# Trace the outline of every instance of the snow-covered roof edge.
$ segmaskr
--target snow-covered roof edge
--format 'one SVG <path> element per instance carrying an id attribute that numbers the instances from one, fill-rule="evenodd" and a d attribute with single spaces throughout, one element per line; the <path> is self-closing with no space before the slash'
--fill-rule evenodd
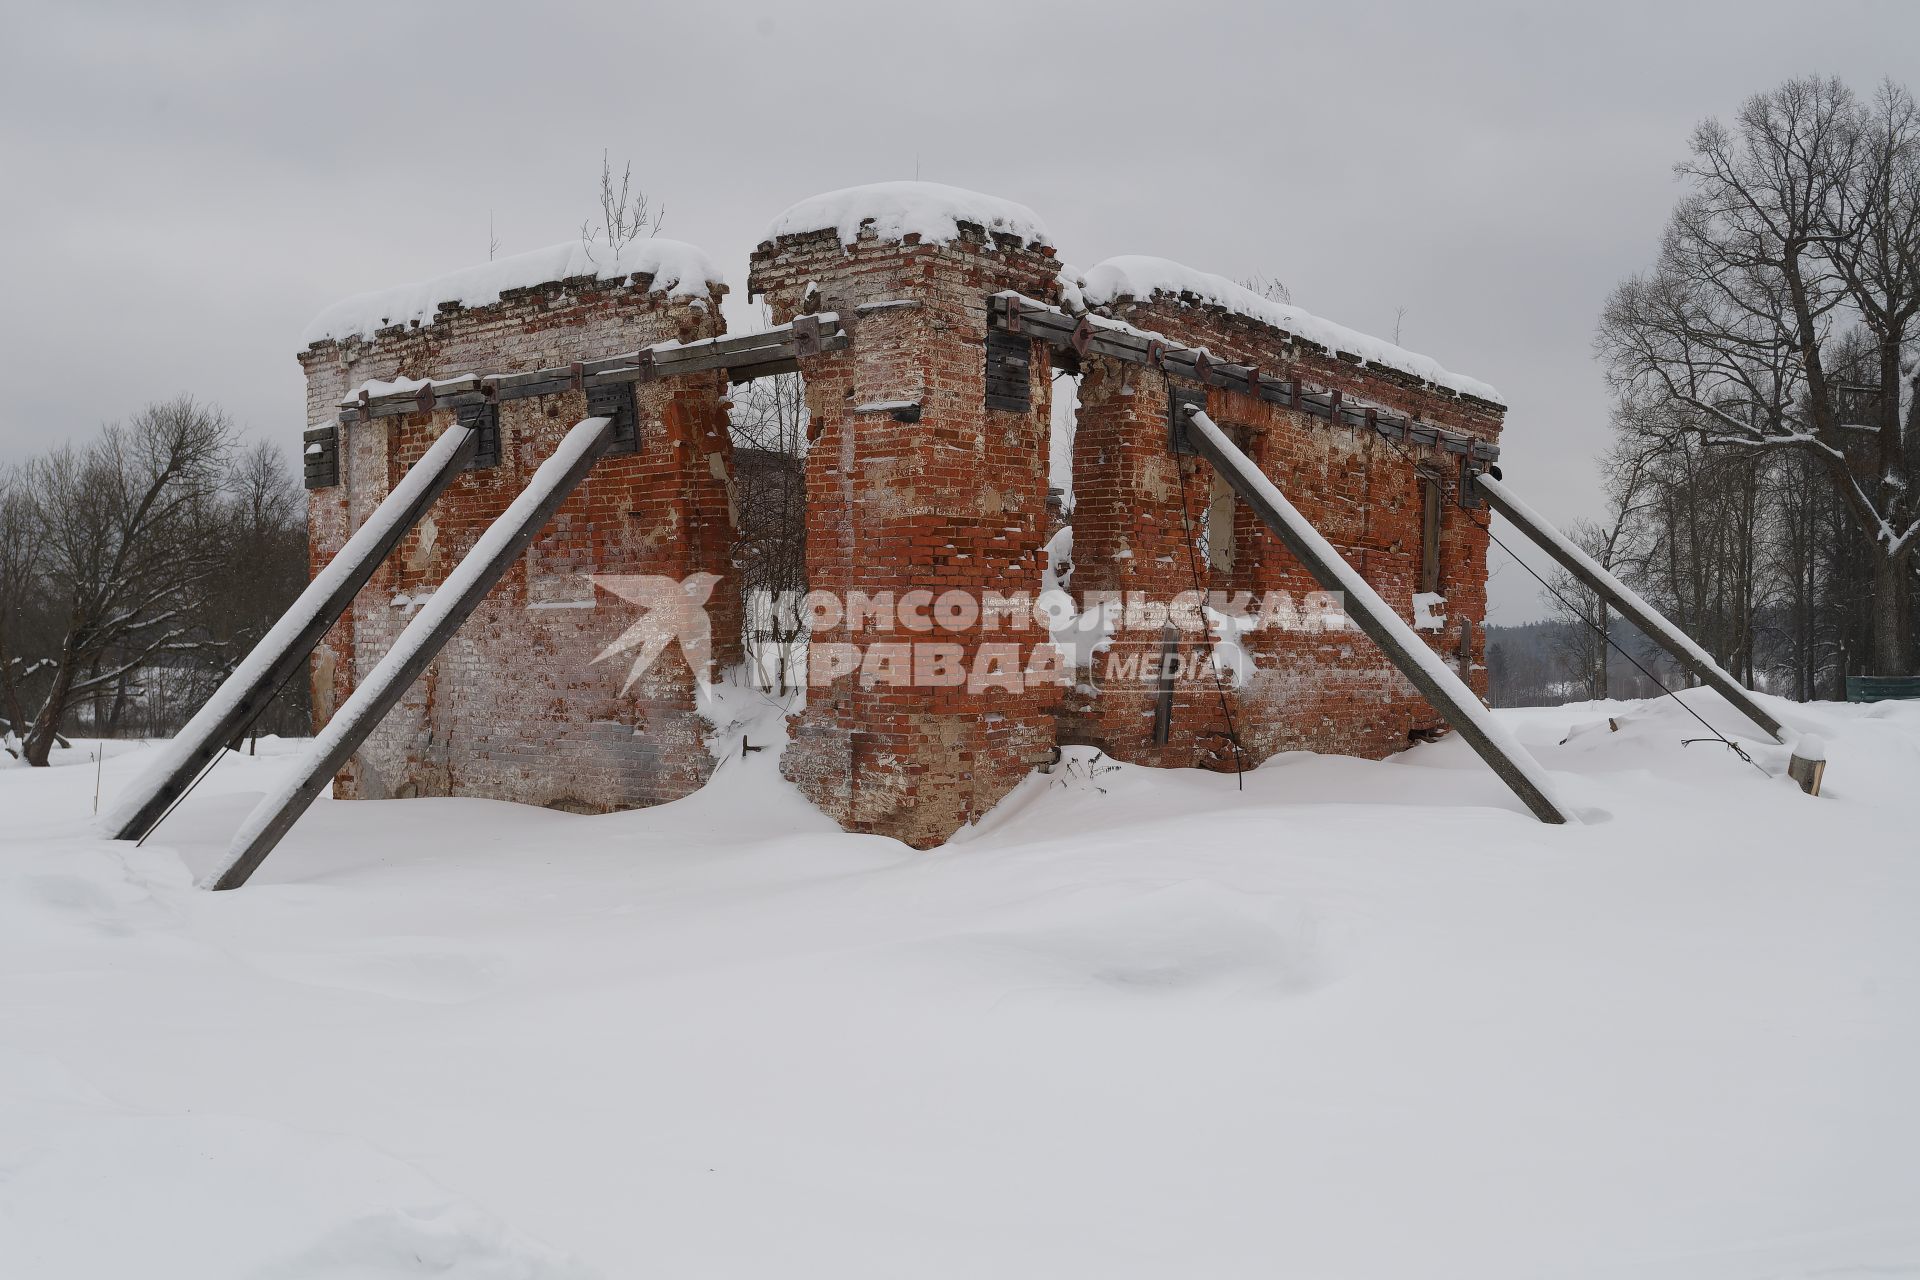
<path id="1" fill-rule="evenodd" d="M 1145 302 L 1157 293 L 1190 297 L 1271 326 L 1337 352 L 1359 357 L 1364 364 L 1378 365 L 1464 395 L 1504 406 L 1506 402 L 1496 388 L 1477 379 L 1451 372 L 1434 359 L 1324 319 L 1296 307 L 1267 298 L 1225 278 L 1161 258 L 1126 254 L 1105 260 L 1068 281 L 1063 271 L 1063 286 L 1074 286 L 1087 307 L 1102 307 L 1127 296 Z"/>
<path id="2" fill-rule="evenodd" d="M 653 277 L 649 291 L 703 299 L 725 280 L 715 263 L 699 248 L 676 240 L 652 238 L 632 241 L 616 253 L 605 245 L 589 248 L 578 240 L 482 263 L 421 282 L 356 295 L 326 307 L 305 327 L 300 342 L 302 349 L 322 341 L 366 337 L 392 325 L 431 324 L 444 303 L 456 302 L 468 308 L 494 304 L 504 292 L 584 276 L 610 281 L 644 273 Z"/>
<path id="3" fill-rule="evenodd" d="M 913 234 L 930 243 L 946 243 L 958 237 L 960 223 L 970 223 L 1020 239 L 1022 244 L 1052 246 L 1044 221 L 1028 206 L 994 196 L 932 182 L 896 181 L 853 187 L 809 197 L 791 206 L 770 223 L 762 241 L 823 230 L 834 230 L 844 245 L 852 245 L 868 224 L 879 239 L 894 242 Z"/>

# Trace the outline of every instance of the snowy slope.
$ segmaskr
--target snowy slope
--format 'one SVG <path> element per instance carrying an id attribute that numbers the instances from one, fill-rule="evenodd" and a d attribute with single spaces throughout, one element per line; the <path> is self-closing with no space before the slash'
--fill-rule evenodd
<path id="1" fill-rule="evenodd" d="M 1920 1275 L 1920 852 L 1920 706 L 1770 707 L 1829 744 L 1829 797 L 1813 801 L 1707 744 L 1679 745 L 1699 728 L 1670 702 L 1501 713 L 1585 820 L 1563 829 L 1537 825 L 1457 741 L 1379 764 L 1295 754 L 1234 779 L 1109 766 L 1080 755 L 1021 789 L 960 842 L 929 855 L 837 831 L 781 784 L 771 750 L 730 760 L 699 796 L 651 811 L 588 818 L 473 800 L 317 804 L 246 890 L 217 896 L 190 887 L 301 744 L 225 760 L 145 849 L 106 844 L 91 833 L 92 744 L 0 777 L 0 1273 L 31 1277 L 983 1277 L 1820 1277 Z M 110 743 L 105 800 L 131 780 L 147 752 Z M 1740 720 L 1710 693 L 1686 696 L 1723 729 Z"/>

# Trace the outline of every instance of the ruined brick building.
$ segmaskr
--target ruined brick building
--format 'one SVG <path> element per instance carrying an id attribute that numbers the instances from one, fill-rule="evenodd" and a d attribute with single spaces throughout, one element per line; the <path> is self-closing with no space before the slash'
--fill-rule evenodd
<path id="1" fill-rule="evenodd" d="M 594 380 L 618 365 L 634 430 L 610 450 L 346 766 L 336 787 L 344 797 L 483 796 L 586 812 L 659 804 L 699 789 L 714 768 L 694 677 L 682 660 L 657 661 L 629 687 L 626 657 L 609 656 L 636 610 L 606 579 L 653 576 L 708 584 L 716 671 L 741 659 L 728 389 L 744 379 L 797 370 L 805 385 L 806 585 L 841 600 L 914 600 L 883 617 L 851 608 L 814 619 L 815 684 L 793 721 L 781 768 L 806 796 L 843 825 L 929 847 L 979 816 L 1064 744 L 1094 744 L 1122 761 L 1231 770 L 1297 748 L 1383 757 L 1443 723 L 1374 644 L 1353 630 L 1266 627 L 1239 635 L 1240 676 L 1172 681 L 1143 667 L 1015 680 L 1058 659 L 1039 623 L 948 602 L 1038 597 L 1060 575 L 1080 611 L 1104 597 L 1164 603 L 1198 589 L 1246 599 L 1310 597 L 1320 585 L 1204 462 L 1179 448 L 1177 405 L 1196 402 L 1473 690 L 1481 692 L 1487 537 L 1462 478 L 1495 457 L 1503 410 L 1496 393 L 1425 359 L 1170 262 L 1122 257 L 1081 272 L 1062 264 L 1036 215 L 1010 202 L 926 184 L 894 183 L 803 201 L 776 220 L 752 257 L 746 291 L 770 307 L 777 335 L 724 338 L 722 276 L 699 250 L 660 239 L 597 252 L 567 245 L 330 307 L 306 334 L 311 559 L 321 566 L 452 421 L 477 424 L 474 458 L 385 562 L 314 655 L 315 714 L 324 722 L 575 423 L 612 403 Z M 1077 374 L 1070 512 L 1048 509 L 1056 372 Z M 1160 626 L 1141 641 L 1155 655 L 1215 653 L 1221 631 Z M 922 679 L 876 679 L 870 662 L 839 671 L 832 654 L 896 646 Z"/>

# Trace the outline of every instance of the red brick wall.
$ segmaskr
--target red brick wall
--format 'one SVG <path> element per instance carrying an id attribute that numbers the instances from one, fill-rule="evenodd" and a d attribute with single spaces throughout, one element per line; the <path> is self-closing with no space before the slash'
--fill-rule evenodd
<path id="1" fill-rule="evenodd" d="M 716 671 L 739 661 L 739 599 L 729 562 L 732 540 L 730 447 L 722 375 L 703 373 L 638 388 L 640 451 L 603 460 L 343 771 L 335 793 L 350 798 L 426 795 L 481 796 L 590 812 L 652 804 L 686 795 L 700 786 L 713 768 L 687 665 L 671 650 L 626 694 L 628 657 L 592 660 L 639 615 L 636 607 L 592 586 L 584 574 L 722 574 L 712 600 Z M 384 331 L 370 339 L 319 343 L 302 354 L 311 425 L 333 422 L 338 400 L 366 380 L 514 371 L 608 356 L 666 339 L 690 340 L 723 332 L 718 292 L 706 299 L 668 298 L 643 275 L 630 284 L 575 280 L 511 292 L 494 306 L 444 312 L 429 326 Z M 376 575 L 313 658 L 316 720 L 323 722 L 386 650 L 414 612 L 586 411 L 583 393 L 506 402 L 501 408 L 501 465 L 462 474 Z M 325 562 L 452 419 L 445 412 L 342 426 L 341 484 L 310 494 L 310 555 L 315 567 Z"/>
<path id="2" fill-rule="evenodd" d="M 750 288 L 768 299 L 778 323 L 807 308 L 836 313 L 854 331 L 851 349 L 802 361 L 813 440 L 807 462 L 809 587 L 845 600 L 851 592 L 1040 592 L 1047 524 L 1047 454 L 1050 382 L 1043 351 L 1031 361 L 1031 409 L 1024 413 L 989 410 L 984 406 L 987 297 L 1010 287 L 1041 299 L 1056 294 L 1057 263 L 1044 251 L 974 230 L 946 245 L 881 241 L 868 232 L 848 247 L 831 230 L 762 244 L 754 256 Z M 895 687 L 855 673 L 811 689 L 805 711 L 796 718 L 782 768 L 809 798 L 848 829 L 889 834 L 919 848 L 939 843 L 990 807 L 1051 752 L 1057 688 Z M 1015 644 L 1021 666 L 1046 636 L 1029 622 L 1025 631 L 869 629 L 823 628 L 811 636 L 816 662 L 830 644 L 954 643 L 964 669 L 973 669 L 985 644 Z M 885 412 L 855 412 L 859 405 L 917 400 L 921 420 L 901 423 Z"/>
<path id="3" fill-rule="evenodd" d="M 712 771 L 686 665 L 672 652 L 624 696 L 629 659 L 593 660 L 638 615 L 635 607 L 590 586 L 585 574 L 720 575 L 711 605 L 718 667 L 739 661 L 739 613 L 724 376 L 714 373 L 640 387 L 641 452 L 604 460 L 340 777 L 342 796 L 477 795 L 591 811 L 657 803 L 694 791 Z M 801 360 L 813 439 L 805 464 L 809 586 L 830 596 L 1039 595 L 1050 523 L 1047 468 L 1051 382 L 1045 345 L 1032 345 L 1029 411 L 989 410 L 984 403 L 988 296 L 1006 289 L 1051 302 L 1060 292 L 1052 250 L 966 226 L 951 244 L 880 240 L 869 230 L 848 246 L 832 231 L 782 237 L 755 251 L 750 284 L 782 323 L 803 312 L 836 312 L 853 339 L 849 348 Z M 993 668 L 1010 679 L 1052 655 L 1037 625 L 920 629 L 895 616 L 887 626 L 818 625 L 812 655 L 853 644 L 867 665 L 811 689 L 782 763 L 788 779 L 843 826 L 930 847 L 984 813 L 1062 741 L 1096 743 L 1122 760 L 1227 769 L 1289 748 L 1384 756 L 1440 720 L 1359 632 L 1262 631 L 1247 638 L 1257 668 L 1244 688 L 1178 683 L 1167 743 L 1153 742 L 1155 683 L 1107 679 L 1096 689 L 1029 681 L 1018 691 L 965 678 Z M 1168 381 L 1159 371 L 1096 357 L 1084 361 L 1075 452 L 1074 589 L 1084 603 L 1096 592 L 1139 593 L 1164 603 L 1193 588 L 1306 600 L 1320 588 L 1199 459 L 1168 450 Z M 1410 616 L 1422 552 L 1419 459 L 1443 475 L 1441 575 L 1448 624 L 1428 638 L 1481 691 L 1487 535 L 1457 503 L 1457 457 L 1213 388 L 1208 410 L 1402 616 Z M 689 340 L 721 332 L 717 295 L 696 301 L 652 293 L 644 276 L 629 286 L 573 280 L 514 292 L 495 305 L 304 352 L 311 424 L 333 422 L 338 400 L 364 380 L 512 371 L 610 355 L 667 338 Z M 374 579 L 313 660 L 316 715 L 324 721 L 586 408 L 581 394 L 512 401 L 502 407 L 503 464 L 463 475 Z M 1325 353 L 1223 309 L 1164 296 L 1115 302 L 1111 314 L 1187 345 L 1491 441 L 1504 411 Z M 311 495 L 313 562 L 329 557 L 448 422 L 445 414 L 343 427 L 341 484 Z M 938 644 L 960 684 L 876 679 L 875 649 L 910 655 Z M 1230 517 L 1234 556 L 1222 567 L 1196 552 L 1197 532 Z M 913 401 L 918 421 L 873 406 Z M 1459 664 L 1462 621 L 1472 622 L 1469 660 Z M 1159 656 L 1158 634 L 1122 637 Z M 1190 657 L 1207 642 L 1187 633 L 1176 647 Z"/>
<path id="4" fill-rule="evenodd" d="M 1267 629 L 1246 638 L 1256 669 L 1244 686 L 1221 694 L 1210 680 L 1176 683 L 1169 740 L 1162 746 L 1151 737 L 1157 686 L 1144 681 L 1102 681 L 1097 695 L 1075 694 L 1062 717 L 1063 739 L 1097 744 L 1119 759 L 1168 766 L 1235 767 L 1225 739 L 1230 722 L 1248 764 L 1290 748 L 1378 757 L 1406 747 L 1411 735 L 1444 723 L 1357 630 L 1316 633 Z M 1232 503 L 1234 556 L 1229 569 L 1201 561 L 1196 580 L 1188 533 L 1211 506 L 1212 469 L 1197 458 L 1178 459 L 1167 450 L 1168 380 L 1156 371 L 1095 357 L 1085 364 L 1075 448 L 1074 589 L 1083 604 L 1092 591 L 1141 591 L 1163 601 L 1191 588 L 1252 594 L 1286 590 L 1298 604 L 1320 587 L 1242 502 Z M 1447 625 L 1428 640 L 1457 667 L 1463 620 L 1473 624 L 1468 683 L 1482 693 L 1487 537 L 1457 501 L 1457 456 L 1376 435 L 1215 387 L 1208 392 L 1208 415 L 1242 442 L 1246 452 L 1403 618 L 1411 618 L 1421 559 L 1421 500 L 1415 462 L 1428 462 L 1446 477 L 1441 507 L 1440 593 L 1446 597 Z M 1503 410 L 1291 344 L 1279 332 L 1221 309 L 1158 296 L 1112 307 L 1115 316 L 1186 346 L 1204 346 L 1218 357 L 1411 415 L 1423 422 L 1495 440 Z"/>

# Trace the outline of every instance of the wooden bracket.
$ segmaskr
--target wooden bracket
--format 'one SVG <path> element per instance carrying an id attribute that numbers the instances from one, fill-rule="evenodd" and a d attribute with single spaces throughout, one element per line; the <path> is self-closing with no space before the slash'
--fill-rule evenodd
<path id="1" fill-rule="evenodd" d="M 304 487 L 309 490 L 331 487 L 339 483 L 339 459 L 340 445 L 338 424 L 330 424 L 324 427 L 307 430 L 303 436 L 303 473 Z"/>
<path id="2" fill-rule="evenodd" d="M 1457 500 L 1460 509 L 1477 510 L 1486 505 L 1478 483 L 1478 476 L 1484 468 L 1478 465 L 1472 453 L 1468 452 L 1459 456 L 1458 471 Z"/>
<path id="3" fill-rule="evenodd" d="M 794 344 L 794 354 L 796 358 L 803 359 L 818 355 L 821 349 L 820 326 L 818 317 L 813 315 L 795 317 L 791 325 Z"/>
<path id="4" fill-rule="evenodd" d="M 1197 451 L 1189 436 L 1189 410 L 1205 410 L 1206 394 L 1204 390 L 1177 386 L 1169 384 L 1168 441 L 1170 450 L 1177 455 L 1191 455 Z"/>
<path id="5" fill-rule="evenodd" d="M 612 423 L 607 450 L 608 455 L 635 453 L 638 448 L 637 418 L 633 388 L 634 384 L 621 382 L 590 385 L 586 390 L 588 414 L 592 417 L 607 417 Z"/>
<path id="6" fill-rule="evenodd" d="M 463 405 L 456 407 L 456 421 L 473 432 L 474 446 L 466 465 L 469 471 L 497 466 L 501 460 L 501 439 L 499 407 L 497 403 L 483 401 L 475 404 Z"/>
<path id="7" fill-rule="evenodd" d="M 985 355 L 985 404 L 988 409 L 1012 412 L 1028 412 L 1031 407 L 1031 373 L 1032 341 L 1021 333 L 1003 330 L 989 330 L 986 336 Z"/>

